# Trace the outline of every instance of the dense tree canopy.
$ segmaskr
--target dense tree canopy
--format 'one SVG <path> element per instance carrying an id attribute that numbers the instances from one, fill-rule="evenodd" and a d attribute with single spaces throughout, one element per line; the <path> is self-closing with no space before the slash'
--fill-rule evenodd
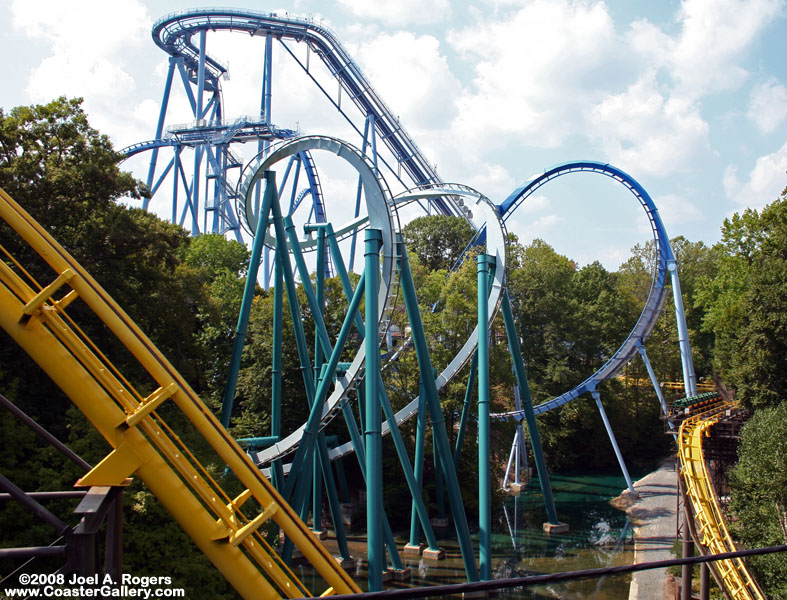
<path id="1" fill-rule="evenodd" d="M 698 304 L 705 309 L 704 330 L 714 336 L 714 366 L 725 382 L 736 389 L 741 402 L 750 407 L 774 406 L 783 402 L 787 387 L 787 372 L 784 368 L 784 358 L 787 354 L 787 314 L 784 309 L 787 304 L 787 189 L 779 199 L 761 211 L 749 210 L 725 220 L 722 230 L 722 239 L 718 248 L 718 276 L 703 279 Z"/>
<path id="2" fill-rule="evenodd" d="M 455 266 L 463 251 L 472 240 L 474 232 L 471 226 L 464 218 L 444 215 L 435 215 L 415 218 L 406 225 L 402 231 L 405 243 L 418 258 L 423 265 L 430 270 L 450 269 Z"/>
<path id="3" fill-rule="evenodd" d="M 787 403 L 782 402 L 778 406 L 757 411 L 743 428 L 739 450 L 739 461 L 731 473 L 730 482 L 733 491 L 731 509 L 737 518 L 733 523 L 735 538 L 749 547 L 769 546 L 787 544 Z M 787 558 L 782 553 L 753 558 L 752 563 L 756 569 L 758 581 L 767 592 L 769 598 L 787 598 Z"/>

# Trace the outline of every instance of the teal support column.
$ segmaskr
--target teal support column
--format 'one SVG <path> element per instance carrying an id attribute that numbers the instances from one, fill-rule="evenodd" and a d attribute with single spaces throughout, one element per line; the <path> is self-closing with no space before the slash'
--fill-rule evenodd
<path id="1" fill-rule="evenodd" d="M 324 227 L 326 230 L 326 235 L 335 270 L 341 281 L 344 293 L 348 300 L 352 297 L 353 291 L 347 270 L 345 266 L 343 258 L 331 224 L 329 223 L 323 225 L 319 224 L 313 227 Z M 357 330 L 361 340 L 363 340 L 364 330 L 363 322 L 359 313 L 356 317 L 356 322 Z"/>
<path id="2" fill-rule="evenodd" d="M 426 424 L 426 404 L 424 398 L 425 391 L 422 379 L 419 384 L 418 412 L 417 416 L 416 433 L 414 464 L 414 473 L 419 493 L 422 489 L 423 483 L 423 468 Z M 415 548 L 420 545 L 420 524 L 414 498 L 411 513 L 411 522 L 409 547 Z"/>
<path id="3" fill-rule="evenodd" d="M 510 300 L 507 290 L 504 290 L 502 303 L 501 307 L 506 331 L 509 348 L 513 360 L 515 373 L 527 424 L 540 485 L 544 499 L 548 519 L 548 523 L 544 525 L 545 530 L 554 532 L 567 530 L 568 526 L 560 522 L 557 515 L 548 472 L 544 457 L 531 397 L 524 363 L 511 307 Z"/>
<path id="4" fill-rule="evenodd" d="M 333 463 L 336 473 L 336 477 L 339 483 L 340 499 L 342 503 L 348 503 L 351 501 L 350 494 L 343 465 L 343 459 L 339 458 L 334 461 Z"/>
<path id="5" fill-rule="evenodd" d="M 275 173 L 267 170 L 264 174 L 266 186 L 254 239 L 248 272 L 239 316 L 234 338 L 229 373 L 225 387 L 220 420 L 224 427 L 228 429 L 231 416 L 238 376 L 252 302 L 257 281 L 261 253 L 264 245 L 264 234 L 268 225 L 268 216 L 273 204 L 279 202 L 275 184 Z"/>
<path id="6" fill-rule="evenodd" d="M 355 454 L 364 482 L 368 481 L 366 470 L 366 455 L 363 440 L 352 410 L 349 403 L 345 403 L 342 407 L 342 412 L 349 431 Z M 398 550 L 386 513 L 382 511 L 382 519 L 383 533 L 385 537 L 385 545 L 391 558 L 392 566 L 397 570 L 404 570 L 404 566 L 399 555 Z"/>
<path id="7" fill-rule="evenodd" d="M 294 494 L 291 504 L 297 509 L 304 504 L 309 482 L 301 472 L 307 473 L 315 447 L 319 453 L 324 477 L 327 485 L 337 538 L 343 558 L 349 558 L 349 551 L 346 547 L 343 526 L 338 505 L 338 498 L 332 478 L 328 478 L 330 466 L 325 438 L 319 433 L 319 426 L 322 409 L 329 387 L 332 383 L 353 324 L 354 317 L 359 308 L 365 289 L 365 274 L 360 281 L 351 302 L 330 357 L 323 371 L 323 376 L 311 402 L 310 413 L 304 428 L 302 439 L 295 456 L 285 489 L 284 497 L 288 499 Z M 287 539 L 281 555 L 286 559 L 291 551 L 292 543 Z M 306 363 L 301 363 L 306 376 L 310 379 L 312 374 L 308 359 Z"/>
<path id="8" fill-rule="evenodd" d="M 325 259 L 325 239 L 324 230 L 318 230 L 316 281 L 316 299 L 320 314 L 320 320 L 324 321 L 324 309 L 325 305 L 324 296 L 325 271 L 324 267 Z M 312 507 L 313 521 L 313 531 L 322 532 L 322 496 L 323 474 L 317 463 L 320 457 L 315 456 L 315 465 L 313 473 Z M 319 320 L 315 319 L 314 378 L 318 379 L 324 360 L 323 350 L 319 333 Z M 332 476 L 331 472 L 324 475 L 326 479 Z"/>
<path id="9" fill-rule="evenodd" d="M 365 433 L 367 488 L 367 535 L 368 557 L 368 583 L 369 591 L 382 591 L 382 574 L 385 568 L 385 559 L 382 541 L 382 523 L 381 514 L 383 510 L 382 481 L 382 455 L 381 412 L 379 396 L 379 375 L 380 369 L 378 295 L 380 275 L 380 259 L 379 254 L 382 244 L 382 236 L 379 230 L 367 229 L 365 240 L 365 265 L 364 274 L 366 281 L 365 306 L 365 341 L 366 345 L 365 368 L 365 400 L 366 426 Z"/>
<path id="10" fill-rule="evenodd" d="M 428 516 L 421 494 L 421 485 L 417 480 L 409 461 L 409 457 L 391 405 L 380 373 L 379 378 L 380 399 L 383 411 L 401 466 L 413 500 L 413 506 L 420 520 L 430 551 L 439 552 L 439 547 Z"/>
<path id="11" fill-rule="evenodd" d="M 439 448 L 433 436 L 433 458 L 435 485 L 435 498 L 437 518 L 444 520 L 444 525 L 448 523 L 446 514 L 445 501 L 444 476 L 441 468 L 442 460 L 440 456 Z"/>
<path id="12" fill-rule="evenodd" d="M 448 489 L 449 500 L 466 573 L 469 581 L 478 581 L 478 572 L 465 511 L 452 454 L 446 431 L 444 418 L 440 404 L 435 379 L 427 376 L 423 380 L 427 403 L 433 426 L 433 435 L 438 446 L 442 469 Z M 399 235 L 397 240 L 398 244 L 400 272 L 400 282 L 412 331 L 412 337 L 421 373 L 434 373 L 425 336 L 413 280 L 406 254 L 406 249 Z"/>
<path id="13" fill-rule="evenodd" d="M 271 407 L 271 435 L 280 439 L 282 431 L 281 419 L 282 415 L 281 408 L 282 373 L 283 303 L 283 289 L 284 285 L 281 262 L 276 259 L 274 269 L 274 296 L 273 319 Z M 276 460 L 272 465 L 272 482 L 279 492 L 283 491 L 284 481 L 283 470 L 281 464 L 281 460 Z"/>
<path id="14" fill-rule="evenodd" d="M 457 436 L 454 452 L 454 459 L 455 467 L 458 468 L 465 436 L 467 423 L 471 411 L 472 397 L 472 392 L 476 382 L 478 359 L 478 354 L 476 350 L 473 356 L 470 368 L 467 384 Z"/>
<path id="15" fill-rule="evenodd" d="M 343 326 L 327 367 L 327 375 L 315 391 L 313 372 L 300 312 L 294 278 L 285 241 L 287 237 L 279 204 L 276 200 L 272 205 L 273 220 L 277 242 L 277 261 L 281 261 L 289 300 L 290 315 L 294 325 L 296 342 L 310 410 L 302 441 L 296 453 L 292 469 L 285 485 L 284 498 L 292 498 L 291 505 L 299 512 L 306 504 L 307 493 L 311 486 L 311 475 L 308 470 L 311 465 L 315 449 L 319 452 L 324 475 L 330 471 L 325 440 L 319 434 L 319 422 L 322 408 L 328 389 L 328 384 L 332 379 L 349 332 L 354 314 L 352 308 Z M 338 499 L 332 477 L 328 483 L 329 500 L 339 515 Z M 314 315 L 315 309 L 314 296 L 310 285 L 304 285 Z M 291 540 L 286 540 L 282 553 L 283 559 L 287 560 L 292 548 Z M 337 539 L 342 547 L 344 537 L 341 523 L 341 519 L 337 519 Z M 304 262 L 298 244 L 292 246 L 296 262 Z M 330 347 L 330 341 L 320 333 L 324 345 L 323 350 Z M 340 548 L 343 556 L 349 557 L 349 551 Z M 321 315 L 315 314 L 315 321 Z"/>
<path id="16" fill-rule="evenodd" d="M 477 351 L 478 363 L 478 470 L 479 516 L 479 559 L 481 580 L 489 580 L 491 576 L 491 475 L 490 427 L 489 353 L 488 293 L 489 263 L 495 259 L 482 253 L 477 258 L 477 297 L 478 343 Z"/>

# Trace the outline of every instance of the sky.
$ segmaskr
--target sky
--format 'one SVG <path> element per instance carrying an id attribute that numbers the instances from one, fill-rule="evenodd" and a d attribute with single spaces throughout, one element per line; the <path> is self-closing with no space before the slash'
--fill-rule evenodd
<path id="1" fill-rule="evenodd" d="M 272 5 L 238 0 L 200 4 L 176 0 L 76 0 L 0 0 L 0 46 L 5 57 L 0 106 L 5 112 L 15 106 L 47 102 L 61 95 L 82 97 L 92 125 L 110 137 L 117 148 L 153 138 L 166 75 L 167 55 L 152 42 L 151 25 L 165 14 L 186 9 L 223 6 L 311 18 L 331 28 L 444 180 L 470 185 L 498 203 L 530 176 L 560 162 L 588 159 L 612 164 L 639 180 L 655 202 L 669 235 L 712 244 L 718 240 L 723 219 L 747 208 L 759 209 L 776 199 L 787 184 L 787 6 L 786 0 L 663 0 L 656 2 L 569 0 L 338 0 L 334 1 L 300 0 Z M 583 174 L 562 177 L 538 190 L 506 223 L 525 244 L 538 236 L 580 265 L 599 260 L 612 271 L 628 258 L 632 246 L 651 237 L 646 217 L 633 196 L 605 177 Z M 295 74 L 293 63 L 281 50 L 274 55 L 273 124 L 310 133 L 343 136 L 335 112 L 309 81 Z M 259 112 L 263 41 L 243 34 L 210 33 L 207 52 L 229 66 L 230 78 L 223 83 L 227 119 Z M 167 124 L 190 121 L 187 109 L 173 101 Z M 339 176 L 325 179 L 326 201 L 331 190 L 339 194 L 349 181 Z M 148 167 L 144 159 L 123 164 L 143 180 Z"/>

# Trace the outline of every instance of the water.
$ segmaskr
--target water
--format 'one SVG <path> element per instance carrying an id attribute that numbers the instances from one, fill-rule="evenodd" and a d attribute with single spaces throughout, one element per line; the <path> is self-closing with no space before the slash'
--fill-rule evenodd
<path id="1" fill-rule="evenodd" d="M 519 496 L 508 496 L 501 511 L 493 516 L 492 557 L 492 578 L 497 579 L 624 565 L 633 562 L 633 534 L 627 515 L 608 503 L 626 487 L 622 476 L 604 474 L 600 475 L 556 474 L 551 477 L 554 496 L 559 519 L 571 527 L 568 533 L 547 535 L 541 529 L 546 518 L 541 491 L 537 480 L 532 480 Z M 504 599 L 544 599 L 549 598 L 610 600 L 628 597 L 630 574 L 611 577 L 505 590 L 494 597 Z M 451 530 L 436 531 L 441 547 L 447 551 L 447 559 L 439 561 L 402 557 L 406 567 L 411 570 L 411 580 L 407 582 L 392 581 L 385 584 L 385 588 L 438 585 L 466 582 L 466 578 L 458 545 Z M 364 556 L 366 540 L 360 535 L 351 538 L 351 551 L 354 556 Z M 353 575 L 365 590 L 366 562 L 361 560 Z M 399 536 L 396 543 L 401 548 L 407 540 Z M 475 533 L 473 543 L 477 554 L 478 537 Z"/>

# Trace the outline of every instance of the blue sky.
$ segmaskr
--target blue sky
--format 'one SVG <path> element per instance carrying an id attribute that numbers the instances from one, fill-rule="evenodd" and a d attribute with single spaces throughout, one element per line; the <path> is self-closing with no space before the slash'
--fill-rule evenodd
<path id="1" fill-rule="evenodd" d="M 541 0 L 529 1 L 375 0 L 306 1 L 272 5 L 237 0 L 210 4 L 313 17 L 333 30 L 445 180 L 468 184 L 498 202 L 531 175 L 559 162 L 584 158 L 611 163 L 633 175 L 653 196 L 670 235 L 714 243 L 723 218 L 747 207 L 760 208 L 775 199 L 787 183 L 787 6 L 783 0 L 673 0 L 656 2 Z M 83 97 L 92 124 L 111 137 L 117 148 L 153 137 L 167 59 L 151 39 L 152 22 L 169 12 L 206 5 L 175 1 L 116 0 L 112 1 L 0 0 L 0 41 L 6 60 L 0 107 L 49 101 L 62 94 Z M 597 259 L 613 270 L 625 259 L 633 245 L 650 237 L 644 215 L 633 198 L 603 178 L 581 175 L 563 178 L 541 189 L 507 224 L 525 243 L 538 236 L 582 265 Z M 238 35 L 214 34 L 208 39 L 208 52 L 230 65 L 231 78 L 224 84 L 227 117 L 254 113 L 258 106 L 262 42 Z M 276 56 L 272 119 L 277 126 L 343 136 L 330 109 L 307 83 L 289 76 L 285 56 Z M 146 169 L 144 162 L 128 165 L 142 179 Z M 326 187 L 340 188 L 347 183 L 338 178 Z"/>

